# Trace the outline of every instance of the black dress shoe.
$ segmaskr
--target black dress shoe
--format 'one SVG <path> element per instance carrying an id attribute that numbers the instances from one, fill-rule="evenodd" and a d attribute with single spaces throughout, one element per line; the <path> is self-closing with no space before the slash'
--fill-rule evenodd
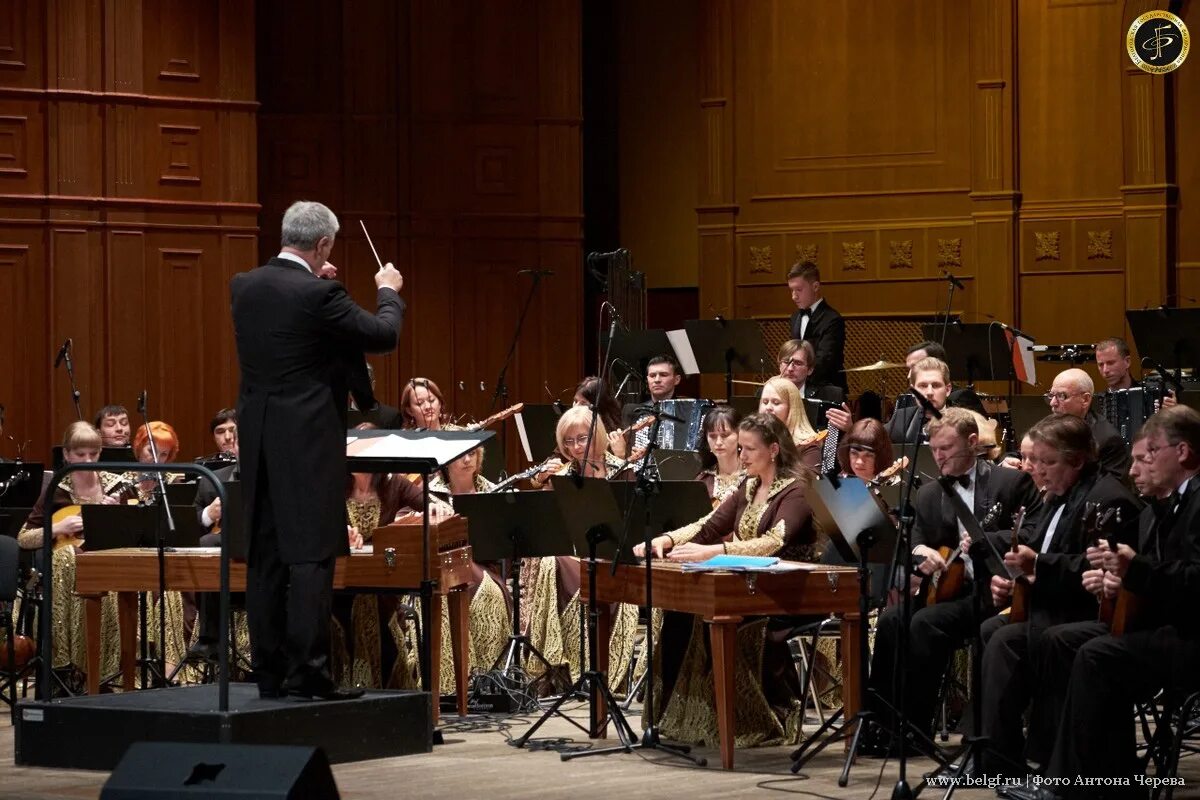
<path id="1" fill-rule="evenodd" d="M 190 646 L 187 652 L 187 658 L 197 660 L 216 661 L 218 658 L 218 649 L 216 643 L 204 640 L 199 640 Z"/>

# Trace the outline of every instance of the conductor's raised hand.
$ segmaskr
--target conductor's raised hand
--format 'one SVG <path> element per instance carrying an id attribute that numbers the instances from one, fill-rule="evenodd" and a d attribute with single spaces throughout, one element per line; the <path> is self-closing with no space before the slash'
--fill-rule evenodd
<path id="1" fill-rule="evenodd" d="M 403 285 L 403 276 L 395 269 L 393 265 L 389 262 L 382 267 L 375 275 L 375 281 L 377 288 L 390 288 L 397 292 L 400 291 Z"/>

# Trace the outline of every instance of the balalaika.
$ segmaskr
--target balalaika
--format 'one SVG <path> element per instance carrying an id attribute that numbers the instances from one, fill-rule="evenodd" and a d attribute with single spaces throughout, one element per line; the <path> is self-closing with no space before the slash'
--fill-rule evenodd
<path id="1" fill-rule="evenodd" d="M 1103 412 L 1108 421 L 1115 427 L 1124 441 L 1129 445 L 1146 420 L 1160 409 L 1165 392 L 1161 381 L 1147 379 L 1142 385 L 1120 390 L 1110 390 L 1100 395 L 1103 401 Z"/>

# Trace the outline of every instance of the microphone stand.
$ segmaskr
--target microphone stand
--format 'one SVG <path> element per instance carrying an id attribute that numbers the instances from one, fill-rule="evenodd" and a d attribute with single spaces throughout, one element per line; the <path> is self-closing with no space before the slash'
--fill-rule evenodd
<path id="1" fill-rule="evenodd" d="M 159 620 L 159 650 L 156 665 L 160 679 L 166 681 L 166 650 L 167 646 L 166 629 L 166 586 L 165 575 L 166 531 L 174 534 L 176 527 L 165 489 L 164 472 L 155 470 L 156 480 L 155 493 L 156 501 L 164 510 L 166 529 L 161 525 L 156 525 L 156 540 L 158 571 L 158 586 L 160 607 Z M 150 446 L 153 463 L 159 464 L 159 456 L 155 440 L 149 425 L 146 399 L 147 395 L 144 390 L 139 399 L 139 411 L 146 429 L 148 442 Z M 143 672 L 143 685 L 146 681 L 144 667 Z"/>
<path id="2" fill-rule="evenodd" d="M 661 405 L 657 401 L 653 408 L 655 419 L 651 426 L 649 437 L 637 476 L 633 493 L 630 498 L 630 507 L 638 497 L 643 501 L 644 518 L 643 541 L 645 549 L 645 565 L 646 607 L 653 613 L 652 507 L 654 498 L 659 492 L 661 479 L 652 457 L 653 452 L 658 446 L 659 432 L 665 415 L 660 411 Z M 706 766 L 706 758 L 691 755 L 689 745 L 667 745 L 662 741 L 655 718 L 654 680 L 652 675 L 654 651 L 652 624 L 647 626 L 643 656 L 646 664 L 645 699 L 643 717 L 647 722 L 640 741 L 635 747 L 642 749 L 652 749 L 687 760 L 698 766 Z M 624 529 L 611 565 L 614 576 L 628 537 L 632 507 L 624 514 Z"/>
<path id="3" fill-rule="evenodd" d="M 949 283 L 949 288 L 946 309 L 943 318 L 942 330 L 940 340 L 940 344 L 944 347 L 948 329 L 954 293 L 956 287 L 962 287 L 957 278 L 947 271 L 943 270 L 943 276 Z"/>
<path id="4" fill-rule="evenodd" d="M 81 409 L 81 394 L 77 387 L 71 354 L 73 347 L 71 340 L 68 340 L 63 349 L 63 362 L 65 362 L 67 372 L 72 392 L 72 398 L 78 421 L 84 420 Z"/>
<path id="5" fill-rule="evenodd" d="M 507 409 L 509 396 L 508 387 L 506 381 L 506 373 L 514 357 L 525 320 L 544 273 L 534 269 L 531 273 L 533 280 L 517 322 L 507 355 L 497 377 L 494 393 L 489 406 L 489 415 L 497 410 L 497 402 Z M 502 451 L 507 459 L 507 448 L 508 426 L 504 424 L 501 428 L 501 441 Z"/>

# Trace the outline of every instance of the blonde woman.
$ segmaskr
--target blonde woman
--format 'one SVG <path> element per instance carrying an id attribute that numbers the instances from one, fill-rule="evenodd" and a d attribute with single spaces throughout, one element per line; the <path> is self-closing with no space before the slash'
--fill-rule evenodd
<path id="1" fill-rule="evenodd" d="M 803 464 L 815 469 L 819 467 L 821 460 L 823 436 L 819 436 L 808 419 L 803 398 L 793 382 L 787 379 L 778 376 L 768 379 L 764 385 L 760 399 L 759 412 L 772 415 L 781 421 L 792 435 L 793 441 L 799 449 L 800 459 Z"/>

